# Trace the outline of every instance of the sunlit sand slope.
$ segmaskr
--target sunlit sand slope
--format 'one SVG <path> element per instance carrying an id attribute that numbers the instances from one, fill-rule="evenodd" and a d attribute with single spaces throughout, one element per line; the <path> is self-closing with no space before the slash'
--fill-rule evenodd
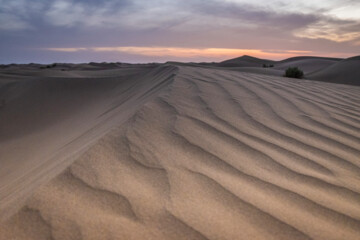
<path id="1" fill-rule="evenodd" d="M 36 190 L 19 212 L 0 225 L 0 239 L 210 239 L 293 240 L 297 239 L 360 240 L 360 87 L 349 86 L 303 80 L 297 80 L 230 71 L 180 66 L 173 80 L 153 97 L 140 106 L 127 122 L 114 127 L 87 150 L 65 171 Z"/>

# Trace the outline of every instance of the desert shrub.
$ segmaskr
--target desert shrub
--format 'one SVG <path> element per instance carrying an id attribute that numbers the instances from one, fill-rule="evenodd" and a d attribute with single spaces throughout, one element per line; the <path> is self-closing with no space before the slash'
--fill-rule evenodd
<path id="1" fill-rule="evenodd" d="M 285 71 L 285 75 L 283 76 L 290 78 L 299 78 L 299 79 L 303 77 L 304 75 L 303 71 L 301 70 L 297 67 L 290 67 Z"/>
<path id="2" fill-rule="evenodd" d="M 262 66 L 264 68 L 268 68 L 275 67 L 273 66 L 275 65 L 271 64 L 268 65 L 264 63 Z"/>
<path id="3" fill-rule="evenodd" d="M 47 69 L 56 67 L 58 65 L 55 63 L 52 64 L 44 66 L 41 66 L 40 69 Z"/>

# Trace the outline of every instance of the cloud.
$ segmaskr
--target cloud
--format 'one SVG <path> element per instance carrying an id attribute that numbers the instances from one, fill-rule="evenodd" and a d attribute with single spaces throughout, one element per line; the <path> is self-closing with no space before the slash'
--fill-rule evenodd
<path id="1" fill-rule="evenodd" d="M 25 21 L 21 19 L 21 18 L 14 15 L 9 14 L 5 13 L 0 13 L 0 30 L 7 30 L 16 31 L 20 30 L 31 29 L 31 25 L 30 25 Z"/>
<path id="2" fill-rule="evenodd" d="M 236 54 L 245 53 L 236 49 L 248 50 L 261 49 L 261 52 L 253 52 L 253 54 L 311 54 L 318 52 L 331 54 L 336 49 L 347 54 L 355 54 L 359 52 L 360 34 L 360 2 L 356 0 L 325 0 L 307 1 L 295 0 L 291 1 L 279 0 L 194 0 L 190 1 L 172 0 L 45 0 L 0 0 L 0 50 L 10 56 L 12 51 L 21 58 L 23 52 L 37 51 L 43 55 L 60 56 L 78 54 L 84 56 L 110 55 L 111 51 L 95 51 L 92 46 L 103 46 L 110 50 L 114 46 L 122 47 L 113 54 L 123 53 L 141 56 L 135 59 L 144 59 L 155 54 L 154 46 L 160 46 L 159 52 L 170 48 L 179 55 L 197 54 L 211 58 L 212 54 L 220 56 L 219 52 L 213 53 L 211 49 L 221 49 L 222 54 L 226 53 L 225 49 L 229 49 Z M 53 49 L 51 51 L 38 51 L 45 46 Z M 292 52 L 287 49 L 303 52 Z M 73 46 L 82 46 L 74 49 Z"/>
<path id="3" fill-rule="evenodd" d="M 216 17 L 226 19 L 232 19 L 236 24 L 236 21 L 251 23 L 259 27 L 266 26 L 266 27 L 287 29 L 289 28 L 293 29 L 305 26 L 318 20 L 317 16 L 313 14 L 306 14 L 299 12 L 295 13 L 291 12 L 279 12 L 272 10 L 261 5 L 256 5 L 248 3 L 230 2 L 224 4 L 220 1 L 216 0 L 217 1 L 212 0 L 206 4 L 202 4 L 202 1 L 197 3 L 192 6 L 198 12 L 202 15 L 206 15 L 210 17 Z"/>
<path id="4" fill-rule="evenodd" d="M 162 5 L 161 1 L 151 1 L 151 5 L 146 1 L 140 0 L 128 1 L 117 1 L 113 0 L 103 1 L 103 4 L 99 5 L 93 3 L 69 0 L 55 0 L 50 6 L 50 7 L 45 13 L 45 19 L 51 24 L 55 26 L 68 27 L 106 28 L 113 29 L 124 29 L 129 28 L 139 30 L 170 26 L 177 22 L 181 21 L 185 14 L 179 13 L 179 9 L 174 8 L 172 4 L 166 5 Z"/>
<path id="5" fill-rule="evenodd" d="M 45 14 L 46 17 L 48 21 L 52 24 L 56 26 L 73 26 L 79 23 L 86 15 L 86 14 L 85 10 L 82 5 L 78 4 L 73 4 L 72 2 L 68 1 L 55 1 L 50 8 Z"/>
<path id="6" fill-rule="evenodd" d="M 44 15 L 45 20 L 50 24 L 55 26 L 66 27 L 118 27 L 119 25 L 115 18 L 116 14 L 118 17 L 121 11 L 113 12 L 113 2 L 109 1 L 105 1 L 103 5 L 99 6 L 95 4 L 91 4 L 84 2 L 79 1 L 63 0 L 55 0 L 50 6 Z"/>
<path id="7" fill-rule="evenodd" d="M 59 52 L 72 52 L 85 51 L 89 49 L 87 48 L 45 48 L 44 50 L 54 51 Z"/>
<path id="8" fill-rule="evenodd" d="M 33 16 L 37 14 L 44 7 L 44 3 L 40 0 L 32 0 L 30 5 L 26 0 L 11 0 L 13 1 L 0 0 L 0 30 L 11 31 L 18 31 L 30 29 L 34 29 L 34 27 L 30 20 Z"/>
<path id="9" fill-rule="evenodd" d="M 341 0 L 297 1 L 285 2 L 281 0 L 255 0 L 250 2 L 243 0 L 195 0 L 191 1 L 169 0 L 106 0 L 101 2 L 93 0 L 52 0 L 48 1 L 36 0 L 29 2 L 25 0 L 14 0 L 10 1 L 0 0 L 0 19 L 8 24 L 3 24 L 0 30 L 20 30 L 39 27 L 39 22 L 43 25 L 50 25 L 55 27 L 76 28 L 88 31 L 102 29 L 113 29 L 119 31 L 143 31 L 164 29 L 171 33 L 180 32 L 195 32 L 216 31 L 236 34 L 242 30 L 262 31 L 267 34 L 314 39 L 320 38 L 339 42 L 356 40 L 360 31 L 349 28 L 360 25 L 360 16 L 355 15 L 360 9 L 360 3 L 352 0 L 345 1 Z"/>
<path id="10" fill-rule="evenodd" d="M 29 1 L 25 0 L 10 0 L 12 1 L 4 0 L 0 0 L 0 12 L 5 13 L 21 16 L 25 18 L 29 17 L 33 14 L 36 14 L 43 10 L 46 4 L 46 0 L 32 0 L 30 4 Z"/>
<path id="11" fill-rule="evenodd" d="M 195 0 L 191 2 L 172 1 L 171 3 L 157 0 L 149 2 L 136 0 L 133 6 L 134 11 L 126 11 L 121 18 L 117 18 L 119 25 L 111 24 L 112 18 L 107 19 L 109 23 L 108 26 L 127 27 L 134 29 L 167 29 L 172 32 L 207 31 L 219 31 L 224 32 L 228 29 L 235 32 L 243 30 L 258 30 L 274 34 L 282 34 L 286 33 L 289 37 L 291 36 L 314 39 L 320 38 L 338 42 L 351 41 L 357 39 L 359 35 L 359 28 L 350 30 L 350 26 L 358 26 L 360 21 L 356 20 L 347 21 L 337 18 L 343 16 L 345 9 L 349 10 L 349 6 L 343 7 L 338 0 L 319 1 L 330 5 L 326 10 L 318 4 L 303 4 L 297 1 L 293 4 L 285 4 L 281 1 L 254 1 L 252 4 L 247 1 L 229 1 L 209 0 L 205 2 L 201 0 Z M 285 11 L 278 11 L 277 7 L 281 8 Z M 318 12 L 324 10 L 323 15 Z M 356 5 L 357 6 L 360 10 L 360 5 Z"/>
<path id="12" fill-rule="evenodd" d="M 315 39 L 325 39 L 330 40 L 336 42 L 347 42 L 356 40 L 360 39 L 360 23 L 355 21 L 336 20 L 332 19 L 326 19 L 319 21 L 308 26 L 293 34 L 296 36 L 304 38 Z"/>

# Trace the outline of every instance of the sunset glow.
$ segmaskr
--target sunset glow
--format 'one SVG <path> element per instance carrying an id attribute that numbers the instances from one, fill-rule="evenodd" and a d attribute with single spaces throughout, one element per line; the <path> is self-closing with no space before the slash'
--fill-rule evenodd
<path id="1" fill-rule="evenodd" d="M 253 49 L 237 49 L 215 48 L 207 48 L 203 49 L 197 48 L 184 48 L 162 47 L 96 47 L 92 48 L 48 48 L 43 50 L 63 52 L 93 51 L 94 52 L 120 52 L 132 54 L 136 55 L 160 57 L 170 57 L 193 58 L 199 57 L 218 58 L 230 58 L 245 55 L 249 55 L 264 58 L 272 58 L 270 59 L 283 58 L 298 55 L 311 54 L 311 51 L 300 51 L 292 50 L 280 52 L 267 52 L 263 50 Z"/>
<path id="2" fill-rule="evenodd" d="M 5 24 L 0 25 L 0 63 L 40 61 L 44 62 L 61 61 L 66 62 L 113 61 L 139 62 L 176 60 L 183 61 L 217 61 L 244 55 L 251 55 L 263 58 L 278 59 L 302 55 L 349 57 L 360 53 L 360 2 L 336 0 L 303 1 L 255 0 L 250 2 L 245 0 L 211 0 L 203 1 L 155 0 L 151 1 L 139 0 L 122 1 L 118 0 L 93 1 L 79 0 L 36 0 L 32 1 L 18 0 L 8 1 L 0 0 L 0 21 Z"/>

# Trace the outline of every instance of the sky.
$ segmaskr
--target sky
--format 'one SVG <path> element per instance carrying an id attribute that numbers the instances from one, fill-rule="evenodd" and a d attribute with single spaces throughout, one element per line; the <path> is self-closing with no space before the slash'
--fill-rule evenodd
<path id="1" fill-rule="evenodd" d="M 244 0 L 76 0 L 0 0 L 0 64 L 16 63 L 89 62 L 164 62 L 168 61 L 205 62 L 220 61 L 244 55 L 249 55 L 262 58 L 279 60 L 294 56 L 312 56 L 347 57 L 360 55 L 360 0 Z"/>

